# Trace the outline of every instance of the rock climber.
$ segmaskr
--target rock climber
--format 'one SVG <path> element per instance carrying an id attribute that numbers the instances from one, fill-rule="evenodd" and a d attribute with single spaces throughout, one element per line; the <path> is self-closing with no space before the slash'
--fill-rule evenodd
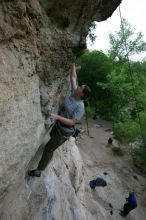
<path id="1" fill-rule="evenodd" d="M 45 145 L 43 153 L 41 158 L 36 169 L 28 171 L 28 175 L 31 176 L 39 177 L 41 176 L 41 172 L 45 169 L 52 158 L 53 154 L 54 151 L 66 141 L 69 137 L 74 135 L 75 133 L 75 129 L 74 125 L 81 119 L 84 114 L 84 101 L 89 95 L 91 91 L 89 87 L 86 85 L 77 86 L 77 80 L 76 67 L 74 63 L 72 66 L 70 77 L 71 85 L 71 95 L 65 98 L 64 104 L 63 104 L 59 110 L 58 114 L 51 114 L 51 119 L 55 120 L 55 123 L 51 131 L 50 135 L 51 137 L 47 144 Z"/>
<path id="2" fill-rule="evenodd" d="M 121 216 L 125 217 L 126 216 L 127 216 L 129 212 L 137 207 L 137 203 L 136 196 L 135 197 L 134 192 L 129 192 L 129 195 L 127 199 L 126 197 L 126 201 L 128 201 L 124 204 L 123 209 L 124 210 L 120 211 Z"/>

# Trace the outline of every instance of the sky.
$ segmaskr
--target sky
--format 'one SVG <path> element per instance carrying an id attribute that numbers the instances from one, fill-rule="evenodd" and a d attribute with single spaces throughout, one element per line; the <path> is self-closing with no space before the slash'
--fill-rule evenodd
<path id="1" fill-rule="evenodd" d="M 126 19 L 131 25 L 134 30 L 135 28 L 135 33 L 142 32 L 144 36 L 143 39 L 146 43 L 146 0 L 122 0 L 122 4 L 121 2 L 120 7 L 122 17 Z M 105 53 L 109 48 L 109 36 L 108 38 L 109 33 L 115 34 L 114 33 L 115 31 L 119 31 L 121 20 L 120 21 L 119 6 L 114 12 L 110 18 L 109 18 L 105 21 L 95 23 L 97 24 L 96 29 L 92 32 L 97 36 L 95 41 L 91 46 L 91 42 L 87 41 L 87 48 L 91 50 L 101 50 Z M 145 56 L 146 58 L 146 53 L 143 53 L 134 57 L 134 60 L 142 60 Z"/>

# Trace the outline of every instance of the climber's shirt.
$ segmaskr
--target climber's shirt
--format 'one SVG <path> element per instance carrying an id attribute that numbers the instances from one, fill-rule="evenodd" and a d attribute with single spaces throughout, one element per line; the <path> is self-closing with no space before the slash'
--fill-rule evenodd
<path id="1" fill-rule="evenodd" d="M 82 117 L 84 113 L 84 104 L 82 100 L 76 100 L 72 95 L 68 97 L 66 97 L 64 104 L 61 108 L 58 114 L 62 116 L 63 117 L 70 119 L 76 119 L 74 120 L 79 121 Z M 70 136 L 74 135 L 75 131 L 75 130 L 74 126 L 72 126 L 66 125 L 58 121 L 57 121 L 56 125 L 58 132 L 62 135 L 66 137 L 70 137 Z"/>

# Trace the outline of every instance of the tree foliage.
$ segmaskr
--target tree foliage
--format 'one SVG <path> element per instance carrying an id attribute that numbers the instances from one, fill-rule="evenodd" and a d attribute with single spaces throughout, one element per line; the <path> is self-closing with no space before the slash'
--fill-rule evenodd
<path id="1" fill-rule="evenodd" d="M 140 137 L 140 129 L 139 124 L 135 121 L 129 121 L 125 122 L 121 122 L 115 123 L 114 130 L 115 137 L 119 140 L 120 140 L 120 142 L 126 143 L 130 143 L 136 141 L 137 138 Z"/>
<path id="2" fill-rule="evenodd" d="M 98 101 L 102 95 L 102 89 L 97 84 L 97 82 L 105 82 L 107 74 L 111 71 L 111 64 L 108 58 L 103 52 L 95 51 L 91 52 L 87 50 L 84 54 L 84 55 L 79 58 L 77 63 L 80 65 L 81 65 L 81 69 L 79 72 L 78 76 L 79 84 L 86 84 L 90 87 L 92 91 L 92 95 L 90 98 L 92 105 Z"/>
<path id="3" fill-rule="evenodd" d="M 108 52 L 110 58 L 113 62 L 116 61 L 123 62 L 128 54 L 129 57 L 134 54 L 140 53 L 144 51 L 146 51 L 146 44 L 143 40 L 143 34 L 140 32 L 135 34 L 135 30 L 132 27 L 130 23 L 129 23 L 124 19 L 122 19 L 122 23 L 120 26 L 120 30 L 118 31 L 114 34 L 110 34 L 109 36 L 110 44 L 110 48 Z"/>

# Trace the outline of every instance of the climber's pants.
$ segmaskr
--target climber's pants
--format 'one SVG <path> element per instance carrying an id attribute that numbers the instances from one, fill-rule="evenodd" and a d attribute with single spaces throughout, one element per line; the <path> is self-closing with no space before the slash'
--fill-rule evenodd
<path id="1" fill-rule="evenodd" d="M 55 126 L 52 129 L 50 134 L 51 138 L 45 146 L 44 149 L 41 160 L 40 161 L 37 168 L 39 170 L 44 170 L 52 158 L 53 154 L 53 152 L 67 140 L 67 138 L 61 136 L 58 132 Z"/>
<path id="2" fill-rule="evenodd" d="M 128 202 L 124 204 L 123 211 L 123 216 L 127 216 L 129 212 L 137 207 L 137 205 L 134 206 L 130 205 Z"/>

